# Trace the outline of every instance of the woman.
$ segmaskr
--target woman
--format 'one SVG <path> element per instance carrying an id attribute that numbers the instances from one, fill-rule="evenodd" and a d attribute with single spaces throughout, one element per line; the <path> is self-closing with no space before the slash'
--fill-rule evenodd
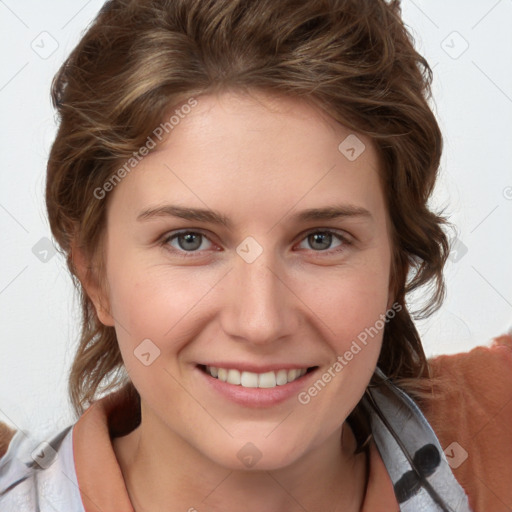
<path id="1" fill-rule="evenodd" d="M 51 91 L 61 121 L 48 163 L 46 199 L 51 227 L 82 295 L 83 315 L 81 340 L 70 374 L 70 393 L 78 421 L 44 444 L 34 447 L 21 432 L 14 436 L 2 461 L 1 510 L 160 511 L 201 510 L 346 511 L 489 510 L 485 486 L 475 479 L 464 486 L 453 475 L 445 448 L 462 425 L 445 417 L 454 402 L 446 387 L 458 366 L 441 360 L 429 366 L 405 301 L 408 292 L 430 283 L 433 291 L 417 314 L 429 315 L 440 305 L 444 292 L 442 272 L 449 248 L 443 225 L 447 221 L 426 206 L 435 182 L 442 144 L 438 125 L 427 103 L 431 77 L 429 66 L 414 49 L 399 16 L 397 1 L 213 1 L 109 0 L 56 77 Z M 499 348 L 484 350 L 496 371 L 508 376 L 512 360 L 505 336 Z M 501 451 L 503 464 L 511 452 L 510 436 Z M 510 494 L 497 496 L 505 507 Z"/>

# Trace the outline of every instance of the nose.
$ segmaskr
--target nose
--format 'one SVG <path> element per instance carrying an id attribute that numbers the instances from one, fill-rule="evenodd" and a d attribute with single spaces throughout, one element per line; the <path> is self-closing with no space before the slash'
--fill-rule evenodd
<path id="1" fill-rule="evenodd" d="M 224 295 L 220 314 L 222 326 L 225 333 L 235 339 L 254 345 L 270 344 L 290 336 L 295 333 L 299 324 L 300 312 L 298 306 L 300 302 L 287 282 L 284 265 L 279 265 L 269 251 L 264 251 L 255 262 L 248 263 L 237 256 L 234 262 L 234 267 L 230 273 L 223 289 Z"/>

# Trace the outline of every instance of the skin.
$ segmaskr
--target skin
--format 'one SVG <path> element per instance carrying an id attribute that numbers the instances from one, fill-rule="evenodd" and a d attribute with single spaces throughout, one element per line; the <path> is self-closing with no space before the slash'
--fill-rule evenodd
<path id="1" fill-rule="evenodd" d="M 388 216 L 378 174 L 378 157 L 372 142 L 359 134 L 367 149 L 354 161 L 349 161 L 337 147 L 351 132 L 318 109 L 299 100 L 272 95 L 226 92 L 197 97 L 198 105 L 174 128 L 169 137 L 110 192 L 104 250 L 106 273 L 102 288 L 84 283 L 102 322 L 115 327 L 125 367 L 141 396 L 142 424 L 128 435 L 112 440 L 136 512 L 165 510 L 256 511 L 286 512 L 324 510 L 359 511 L 364 497 L 367 467 L 365 454 L 353 455 L 354 437 L 345 420 L 361 398 L 375 368 L 382 342 L 381 331 L 305 406 L 295 396 L 278 405 L 256 409 L 236 404 L 209 388 L 199 376 L 196 363 L 208 361 L 249 361 L 261 365 L 286 361 L 299 366 L 316 366 L 319 379 L 365 328 L 370 327 L 391 306 L 390 285 L 391 246 Z M 136 220 L 140 212 L 167 204 L 215 210 L 230 218 L 232 227 L 166 216 Z M 343 204 L 366 208 L 371 215 L 294 222 L 293 216 L 303 210 Z M 235 250 L 248 235 L 254 238 L 264 251 L 253 263 L 246 263 Z M 149 339 L 160 349 L 160 356 L 146 367 L 133 353 L 143 339 Z M 205 235 L 199 248 L 187 253 L 182 239 L 164 240 L 183 228 Z M 248 441 L 257 447 L 262 457 L 251 469 L 244 466 L 236 455 Z M 323 246 L 307 235 L 329 229 L 334 235 Z M 336 238 L 339 233 L 350 243 Z"/>

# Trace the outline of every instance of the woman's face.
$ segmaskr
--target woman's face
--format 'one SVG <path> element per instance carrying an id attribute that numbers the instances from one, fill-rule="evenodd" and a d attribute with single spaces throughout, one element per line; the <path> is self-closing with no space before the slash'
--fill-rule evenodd
<path id="1" fill-rule="evenodd" d="M 362 396 L 374 370 L 381 346 L 385 314 L 391 306 L 390 287 L 391 253 L 388 218 L 378 176 L 378 159 L 372 143 L 322 115 L 319 110 L 293 99 L 259 95 L 251 97 L 227 92 L 218 96 L 199 96 L 194 107 L 185 110 L 165 142 L 147 156 L 110 192 L 105 246 L 108 313 L 99 316 L 105 324 L 114 325 L 125 366 L 142 399 L 142 427 L 186 444 L 196 452 L 225 467 L 274 469 L 294 462 L 340 433 L 342 424 Z"/>

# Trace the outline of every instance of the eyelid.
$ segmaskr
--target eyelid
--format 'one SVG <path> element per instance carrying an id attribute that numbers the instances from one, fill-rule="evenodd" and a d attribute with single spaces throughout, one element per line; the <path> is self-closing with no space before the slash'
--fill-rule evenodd
<path id="1" fill-rule="evenodd" d="M 175 239 L 181 235 L 190 233 L 194 234 L 198 234 L 205 238 L 212 244 L 217 245 L 202 229 L 198 228 L 185 228 L 166 232 L 159 240 L 159 245 L 164 246 L 166 249 L 174 254 L 177 254 L 181 256 L 188 257 L 204 253 L 206 250 L 198 251 L 186 251 L 173 248 L 169 245 L 170 241 Z"/>
<path id="2" fill-rule="evenodd" d="M 325 255 L 334 254 L 344 251 L 349 246 L 354 245 L 354 240 L 352 236 L 345 231 L 333 228 L 327 227 L 329 228 L 316 227 L 318 228 L 313 228 L 302 233 L 297 237 L 298 239 L 297 243 L 299 243 L 306 239 L 309 235 L 317 233 L 328 233 L 339 239 L 340 245 L 336 248 L 318 251 L 311 249 L 308 251 L 316 255 L 320 255 L 325 254 Z"/>
<path id="3" fill-rule="evenodd" d="M 313 254 L 323 255 L 335 253 L 343 251 L 347 246 L 351 246 L 354 242 L 352 236 L 345 231 L 332 228 L 315 227 L 305 231 L 297 236 L 295 245 L 305 240 L 309 235 L 317 233 L 329 233 L 338 238 L 342 247 L 318 251 L 310 250 Z M 192 257 L 203 254 L 206 250 L 198 251 L 186 251 L 173 248 L 168 244 L 172 239 L 176 239 L 179 235 L 188 233 L 199 234 L 208 240 L 212 244 L 217 245 L 204 230 L 197 228 L 185 228 L 167 232 L 160 238 L 159 244 L 164 247 L 170 252 L 178 255 L 182 257 Z"/>
<path id="4" fill-rule="evenodd" d="M 318 227 L 316 228 L 312 228 L 303 232 L 298 236 L 298 240 L 300 241 L 311 234 L 318 233 L 331 233 L 334 235 L 338 236 L 342 239 L 348 242 L 354 238 L 350 234 L 343 230 L 338 229 L 330 227 Z"/>

